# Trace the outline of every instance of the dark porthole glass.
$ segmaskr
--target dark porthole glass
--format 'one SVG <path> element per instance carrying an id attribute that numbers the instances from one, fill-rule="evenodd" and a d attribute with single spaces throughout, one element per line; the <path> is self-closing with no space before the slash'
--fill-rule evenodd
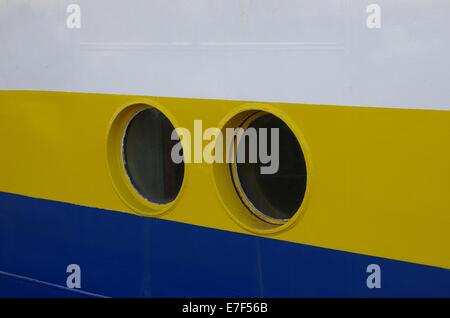
<path id="1" fill-rule="evenodd" d="M 238 144 L 236 154 L 235 173 L 234 177 L 236 186 L 240 189 L 242 200 L 255 215 L 270 223 L 281 224 L 287 221 L 297 212 L 301 205 L 306 191 L 307 175 L 305 160 L 301 147 L 295 135 L 285 123 L 274 115 L 265 113 L 261 115 L 251 117 L 243 126 L 246 132 L 250 128 L 254 128 L 258 137 L 257 150 L 258 157 L 255 163 L 250 162 L 249 150 L 251 143 L 247 141 L 243 143 L 241 138 Z M 261 133 L 260 128 L 266 128 L 267 133 L 266 144 L 267 153 L 272 155 L 271 143 L 272 133 L 272 128 L 278 129 L 279 135 L 279 164 L 277 172 L 270 174 L 261 174 L 261 168 L 269 164 L 261 162 L 259 154 Z M 245 156 L 245 162 L 241 163 L 237 162 L 240 155 Z"/>
<path id="2" fill-rule="evenodd" d="M 148 108 L 138 113 L 130 122 L 125 133 L 123 145 L 123 153 L 125 168 L 128 176 L 132 184 L 139 194 L 152 203 L 161 204 L 166 204 L 172 202 L 177 197 L 182 185 L 184 174 L 184 163 L 174 163 L 171 157 L 172 147 L 179 142 L 171 140 L 171 135 L 174 128 L 170 121 L 159 111 L 154 108 Z"/>

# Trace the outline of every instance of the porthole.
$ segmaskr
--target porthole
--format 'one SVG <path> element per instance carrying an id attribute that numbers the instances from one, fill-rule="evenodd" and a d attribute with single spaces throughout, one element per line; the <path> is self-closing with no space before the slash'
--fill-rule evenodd
<path id="1" fill-rule="evenodd" d="M 296 137 L 289 127 L 280 119 L 272 114 L 264 112 L 257 112 L 245 120 L 241 126 L 244 130 L 243 137 L 236 141 L 235 161 L 232 165 L 232 174 L 235 185 L 242 200 L 249 210 L 264 221 L 274 224 L 283 224 L 289 221 L 299 209 L 302 203 L 306 189 L 307 176 L 305 159 L 300 145 Z M 262 156 L 271 157 L 271 169 L 267 169 L 267 163 Z M 255 144 L 252 150 L 249 136 L 257 136 Z M 250 151 L 256 151 L 252 161 Z M 245 133 L 251 130 L 255 133 L 252 135 Z M 266 166 L 266 172 L 263 171 Z"/>
<path id="2" fill-rule="evenodd" d="M 150 202 L 158 204 L 166 204 L 172 202 L 177 196 L 179 192 L 183 181 L 184 169 L 184 163 L 174 163 L 171 157 L 171 150 L 178 141 L 171 140 L 171 136 L 174 128 L 166 116 L 154 108 L 148 108 L 141 111 L 134 116 L 130 122 L 125 132 L 123 144 L 123 156 L 125 169 L 131 183 L 138 193 Z"/>
<path id="3" fill-rule="evenodd" d="M 180 142 L 174 136 L 175 127 L 178 127 L 174 119 L 163 106 L 153 100 L 148 104 L 138 99 L 137 103 L 125 106 L 115 115 L 109 127 L 107 149 L 107 155 L 109 170 L 115 189 L 122 200 L 137 213 L 148 216 L 155 216 L 166 212 L 175 206 L 183 192 L 186 172 L 183 160 L 172 161 L 172 148 Z M 183 156 L 182 148 L 177 154 Z"/>

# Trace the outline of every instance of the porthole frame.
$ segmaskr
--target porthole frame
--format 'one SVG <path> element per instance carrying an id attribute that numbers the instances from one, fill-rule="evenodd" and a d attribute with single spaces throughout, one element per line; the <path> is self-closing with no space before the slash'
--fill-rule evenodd
<path id="1" fill-rule="evenodd" d="M 161 112 L 170 122 L 174 128 L 180 127 L 171 114 L 159 103 L 145 99 L 136 99 L 126 104 L 121 106 L 117 112 L 115 113 L 108 126 L 106 155 L 107 159 L 108 169 L 114 189 L 124 203 L 135 212 L 140 215 L 147 216 L 159 216 L 167 212 L 175 207 L 184 193 L 188 172 L 188 167 L 184 163 L 184 174 L 180 189 L 175 199 L 170 202 L 161 204 L 152 202 L 139 193 L 132 183 L 125 166 L 124 149 L 124 141 L 128 127 L 133 119 L 140 113 L 146 109 L 155 109 Z"/>
<path id="2" fill-rule="evenodd" d="M 275 116 L 284 122 L 297 139 L 304 156 L 307 174 L 306 188 L 302 202 L 299 208 L 289 220 L 275 224 L 268 221 L 251 211 L 247 205 L 243 202 L 237 186 L 234 183 L 232 172 L 228 163 L 221 163 L 212 165 L 211 173 L 216 192 L 223 206 L 233 221 L 246 230 L 253 233 L 269 235 L 278 233 L 286 230 L 294 225 L 301 218 L 308 206 L 314 177 L 311 161 L 311 153 L 307 143 L 303 135 L 295 122 L 283 111 L 274 105 L 263 103 L 246 103 L 239 106 L 232 111 L 220 122 L 218 126 L 224 134 L 225 129 L 230 127 L 235 128 L 242 127 L 243 122 L 248 122 L 248 119 L 258 113 L 267 113 Z"/>

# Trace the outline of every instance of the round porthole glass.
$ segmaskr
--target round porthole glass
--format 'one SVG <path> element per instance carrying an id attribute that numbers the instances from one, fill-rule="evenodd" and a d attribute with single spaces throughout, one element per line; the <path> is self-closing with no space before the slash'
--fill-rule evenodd
<path id="1" fill-rule="evenodd" d="M 154 108 L 146 108 L 135 115 L 131 120 L 126 129 L 123 141 L 123 158 L 126 172 L 130 181 L 134 188 L 140 195 L 151 203 L 163 205 L 174 201 L 180 191 L 182 185 L 184 174 L 184 162 L 176 163 L 172 160 L 171 155 L 172 148 L 179 142 L 171 138 L 174 127 L 165 115 L 161 112 Z"/>
<path id="2" fill-rule="evenodd" d="M 241 126 L 245 134 L 236 141 L 235 161 L 232 165 L 232 177 L 241 200 L 250 211 L 259 218 L 271 224 L 283 224 L 289 221 L 299 209 L 305 196 L 307 177 L 305 158 L 300 145 L 296 137 L 289 127 L 279 118 L 269 113 L 263 112 L 258 112 L 246 119 Z"/>

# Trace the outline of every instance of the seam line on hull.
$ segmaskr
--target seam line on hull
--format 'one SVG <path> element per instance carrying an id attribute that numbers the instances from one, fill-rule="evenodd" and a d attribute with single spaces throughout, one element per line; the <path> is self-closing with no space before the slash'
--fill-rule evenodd
<path id="1" fill-rule="evenodd" d="M 28 277 L 11 273 L 3 271 L 0 271 L 0 275 L 2 275 L 10 277 L 27 281 L 35 283 L 52 287 L 62 289 L 68 291 L 90 296 L 102 298 L 111 298 L 109 297 L 104 295 L 98 294 L 93 293 L 78 289 L 71 289 L 67 287 L 56 284 L 51 283 Z"/>

